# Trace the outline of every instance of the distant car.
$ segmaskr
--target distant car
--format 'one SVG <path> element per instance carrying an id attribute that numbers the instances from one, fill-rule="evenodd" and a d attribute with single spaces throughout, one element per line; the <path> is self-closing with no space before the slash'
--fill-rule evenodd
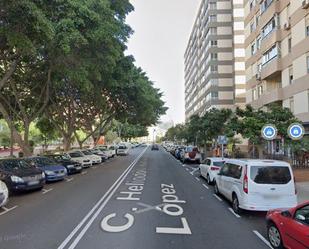
<path id="1" fill-rule="evenodd" d="M 102 163 L 102 159 L 101 156 L 96 155 L 89 150 L 81 150 L 82 153 L 92 161 L 92 164 L 98 164 Z"/>
<path id="2" fill-rule="evenodd" d="M 201 164 L 200 163 L 202 159 L 201 155 L 197 147 L 193 146 L 187 146 L 184 150 L 181 156 L 182 162 L 184 163 L 189 162 L 193 162 L 199 164 Z"/>
<path id="3" fill-rule="evenodd" d="M 108 146 L 102 145 L 101 146 L 97 146 L 96 149 L 98 149 L 105 153 L 105 156 L 106 154 L 108 158 L 112 158 L 114 154 L 114 150 L 110 150 Z"/>
<path id="4" fill-rule="evenodd" d="M 8 189 L 6 185 L 3 181 L 0 180 L 0 207 L 4 206 L 8 201 L 8 195 L 9 197 Z"/>
<path id="5" fill-rule="evenodd" d="M 215 178 L 215 193 L 224 195 L 228 200 L 232 202 L 232 206 L 235 213 L 239 213 L 243 210 L 241 209 L 255 211 L 267 211 L 271 209 L 282 208 L 288 208 L 295 207 L 297 204 L 296 188 L 292 169 L 289 163 L 281 161 L 269 160 L 237 159 L 227 159 L 220 171 Z"/>
<path id="6" fill-rule="evenodd" d="M 59 154 L 55 154 L 53 155 L 46 155 L 46 157 L 51 158 L 66 168 L 68 174 L 80 173 L 82 170 L 82 165 L 79 163 L 71 160 L 67 155 Z"/>
<path id="7" fill-rule="evenodd" d="M 274 249 L 282 249 L 286 248 L 297 249 L 305 249 L 309 248 L 309 201 L 306 202 L 295 207 L 290 209 L 280 209 L 270 210 L 267 214 L 267 233 L 269 241 L 271 245 Z"/>
<path id="8" fill-rule="evenodd" d="M 118 149 L 117 150 L 117 155 L 128 155 L 129 151 L 128 153 L 129 150 L 127 146 L 125 145 L 119 145 Z"/>
<path id="9" fill-rule="evenodd" d="M 216 157 L 211 157 L 204 159 L 200 165 L 199 166 L 200 171 L 201 175 L 202 176 L 204 177 L 209 185 L 213 183 L 215 178 L 215 177 L 221 169 L 222 166 L 224 166 L 225 159 L 220 158 Z"/>
<path id="10" fill-rule="evenodd" d="M 61 164 L 50 158 L 41 156 L 42 157 L 30 157 L 25 159 L 27 162 L 43 170 L 45 174 L 45 178 L 47 182 L 59 181 L 64 179 L 67 174 L 67 171 L 65 167 Z"/>
<path id="11" fill-rule="evenodd" d="M 81 164 L 83 168 L 88 168 L 92 166 L 92 161 L 82 153 L 79 151 L 72 151 L 64 153 L 64 155 L 68 156 L 71 160 L 77 162 Z"/>
<path id="12" fill-rule="evenodd" d="M 42 170 L 31 165 L 24 160 L 20 159 L 2 159 L 0 162 L 0 178 L 6 185 L 10 192 L 24 191 L 38 189 L 42 189 L 45 183 L 45 175 Z"/>
<path id="13" fill-rule="evenodd" d="M 110 151 L 111 157 L 115 157 L 116 155 L 116 146 L 112 145 L 110 146 L 108 146 L 108 150 Z"/>
<path id="14" fill-rule="evenodd" d="M 159 146 L 157 144 L 153 144 L 151 148 L 151 150 L 159 150 Z"/>

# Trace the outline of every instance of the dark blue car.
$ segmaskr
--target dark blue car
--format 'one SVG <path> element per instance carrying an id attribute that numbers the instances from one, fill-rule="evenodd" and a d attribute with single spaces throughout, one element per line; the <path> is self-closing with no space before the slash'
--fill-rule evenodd
<path id="1" fill-rule="evenodd" d="M 31 157 L 26 159 L 28 162 L 43 170 L 45 174 L 45 178 L 47 182 L 58 181 L 63 180 L 67 174 L 67 172 L 66 168 L 59 163 L 52 159 L 47 157 L 43 157 L 39 156 L 41 157 Z"/>

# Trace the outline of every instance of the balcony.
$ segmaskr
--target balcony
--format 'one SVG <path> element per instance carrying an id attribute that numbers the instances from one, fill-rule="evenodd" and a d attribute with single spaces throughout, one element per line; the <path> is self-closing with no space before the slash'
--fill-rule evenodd
<path id="1" fill-rule="evenodd" d="M 267 92 L 260 96 L 261 97 L 255 100 L 250 103 L 251 104 L 253 108 L 260 108 L 271 103 L 272 103 L 284 100 L 283 99 L 283 93 L 282 88 L 278 88 Z"/>
<path id="2" fill-rule="evenodd" d="M 280 57 L 279 59 L 278 56 L 263 65 L 261 72 L 261 79 L 264 80 L 268 80 L 277 78 L 281 77 L 282 66 L 282 62 Z"/>

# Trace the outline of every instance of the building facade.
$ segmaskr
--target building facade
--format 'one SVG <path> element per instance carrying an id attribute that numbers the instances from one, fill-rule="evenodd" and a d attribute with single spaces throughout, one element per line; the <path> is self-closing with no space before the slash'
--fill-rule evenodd
<path id="1" fill-rule="evenodd" d="M 187 120 L 194 114 L 202 115 L 208 110 L 212 108 L 234 108 L 238 105 L 244 105 L 246 101 L 245 50 L 244 43 L 245 40 L 244 31 L 244 4 L 243 0 L 202 0 L 190 37 L 184 57 L 185 57 L 185 115 Z"/>
<path id="2" fill-rule="evenodd" d="M 264 107 L 272 103 L 277 103 L 285 107 L 290 108 L 294 115 L 298 118 L 308 127 L 309 123 L 309 0 L 245 0 L 245 36 L 246 58 L 246 79 L 247 83 L 246 88 L 246 102 L 256 108 Z"/>

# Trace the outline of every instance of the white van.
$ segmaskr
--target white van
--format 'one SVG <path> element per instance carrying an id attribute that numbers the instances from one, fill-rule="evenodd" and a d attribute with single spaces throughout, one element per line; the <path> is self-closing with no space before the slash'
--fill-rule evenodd
<path id="1" fill-rule="evenodd" d="M 295 182 L 292 169 L 290 164 L 282 161 L 268 160 L 250 160 L 227 159 L 224 165 L 215 178 L 215 193 L 224 195 L 232 204 L 234 212 L 240 213 L 242 209 L 256 211 L 267 211 L 271 209 L 282 208 L 291 208 L 297 206 L 297 198 Z"/>

